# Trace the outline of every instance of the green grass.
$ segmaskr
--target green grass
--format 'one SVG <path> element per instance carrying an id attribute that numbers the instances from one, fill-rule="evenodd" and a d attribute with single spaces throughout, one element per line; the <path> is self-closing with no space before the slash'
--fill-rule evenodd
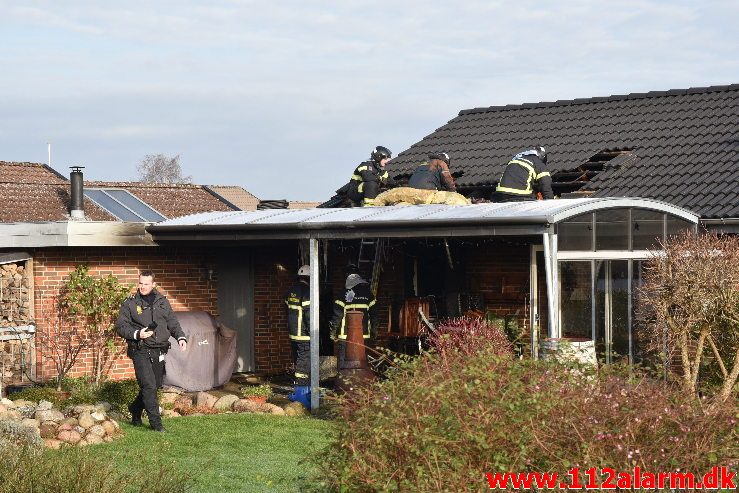
<path id="1" fill-rule="evenodd" d="M 90 451 L 101 460 L 113 461 L 123 470 L 137 475 L 146 469 L 146 463 L 156 458 L 173 464 L 179 470 L 193 478 L 193 492 L 288 492 L 299 491 L 313 471 L 303 460 L 328 444 L 336 430 L 331 422 L 315 419 L 252 414 L 228 414 L 220 415 L 186 417 L 164 420 L 168 433 L 162 434 L 151 431 L 148 427 L 136 427 L 121 423 L 125 436 L 111 443 L 90 447 Z"/>

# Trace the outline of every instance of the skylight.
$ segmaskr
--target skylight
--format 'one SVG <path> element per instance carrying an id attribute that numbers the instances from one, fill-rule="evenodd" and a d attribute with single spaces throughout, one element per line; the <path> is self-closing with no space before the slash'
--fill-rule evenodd
<path id="1" fill-rule="evenodd" d="M 84 190 L 84 195 L 106 211 L 120 220 L 126 222 L 159 222 L 168 218 L 159 213 L 144 202 L 126 190 L 120 189 L 103 189 L 89 188 Z"/>

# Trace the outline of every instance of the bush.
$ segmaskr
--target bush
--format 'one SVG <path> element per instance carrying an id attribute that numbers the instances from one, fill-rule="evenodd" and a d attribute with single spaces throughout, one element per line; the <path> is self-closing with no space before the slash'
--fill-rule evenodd
<path id="1" fill-rule="evenodd" d="M 22 390 L 22 391 L 14 393 L 8 395 L 7 398 L 14 401 L 19 400 L 25 400 L 37 403 L 42 400 L 45 400 L 51 402 L 57 407 L 61 401 L 59 394 L 54 387 L 46 386 L 33 386 Z"/>
<path id="2" fill-rule="evenodd" d="M 34 450 L 40 450 L 43 446 L 43 441 L 38 433 L 38 430 L 21 424 L 20 422 L 0 419 L 0 451 L 7 449 L 26 448 Z"/>
<path id="3" fill-rule="evenodd" d="M 266 384 L 251 386 L 245 386 L 240 388 L 241 395 L 245 398 L 254 397 L 264 397 L 269 398 L 273 392 L 271 386 Z"/>
<path id="4" fill-rule="evenodd" d="M 93 404 L 100 401 L 99 394 L 99 389 L 91 377 L 86 376 L 72 378 L 68 377 L 63 378 L 61 385 L 62 389 L 71 393 L 70 397 L 64 402 L 68 405 L 89 404 Z"/>
<path id="5" fill-rule="evenodd" d="M 64 449 L 60 451 L 47 451 L 41 454 L 27 448 L 18 450 L 4 449 L 0 446 L 0 493 L 25 493 L 48 492 L 83 493 L 123 493 L 129 491 L 145 491 L 149 493 L 179 493 L 187 491 L 191 479 L 176 472 L 172 466 L 147 459 L 147 474 L 131 475 L 118 471 L 112 462 L 98 460 L 91 452 L 77 448 Z"/>
<path id="6" fill-rule="evenodd" d="M 555 471 L 564 474 L 572 467 L 609 467 L 627 471 L 637 465 L 644 470 L 658 472 L 680 469 L 703 473 L 714 465 L 730 465 L 737 456 L 737 431 L 736 404 L 717 407 L 710 412 L 676 388 L 635 375 L 629 376 L 606 371 L 599 375 L 586 375 L 586 370 L 535 361 L 517 361 L 506 355 L 495 354 L 495 349 L 481 342 L 478 351 L 445 349 L 444 355 L 432 352 L 402 365 L 387 379 L 345 395 L 342 401 L 340 433 L 337 441 L 322 452 L 315 461 L 325 491 L 478 491 L 486 487 L 484 472 Z"/>
<path id="7" fill-rule="evenodd" d="M 139 392 L 139 388 L 136 380 L 124 380 L 122 381 L 107 381 L 102 384 L 99 393 L 99 400 L 107 402 L 111 404 L 114 410 L 123 413 L 128 413 L 127 405 L 133 402 Z"/>

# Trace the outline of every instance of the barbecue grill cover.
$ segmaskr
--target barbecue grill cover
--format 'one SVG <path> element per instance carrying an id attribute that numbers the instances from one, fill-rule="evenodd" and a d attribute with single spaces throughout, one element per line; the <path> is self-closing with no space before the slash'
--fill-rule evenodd
<path id="1" fill-rule="evenodd" d="M 192 311 L 190 312 L 176 312 L 175 314 L 188 340 L 187 350 L 183 352 L 179 348 L 175 339 L 170 337 L 172 347 L 166 356 L 166 372 L 163 382 L 165 386 L 177 387 L 189 391 L 204 391 L 221 386 L 228 382 L 235 368 L 236 362 L 236 331 L 227 328 L 208 313 L 203 311 Z"/>

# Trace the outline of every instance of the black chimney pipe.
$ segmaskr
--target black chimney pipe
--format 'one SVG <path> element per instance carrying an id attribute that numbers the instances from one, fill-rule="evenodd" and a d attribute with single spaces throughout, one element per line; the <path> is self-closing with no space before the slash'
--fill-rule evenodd
<path id="1" fill-rule="evenodd" d="M 83 176 L 82 170 L 85 167 L 79 166 L 71 166 L 72 171 L 70 175 L 71 189 L 71 197 L 70 214 L 73 219 L 84 219 L 84 214 L 83 199 L 84 199 Z"/>

